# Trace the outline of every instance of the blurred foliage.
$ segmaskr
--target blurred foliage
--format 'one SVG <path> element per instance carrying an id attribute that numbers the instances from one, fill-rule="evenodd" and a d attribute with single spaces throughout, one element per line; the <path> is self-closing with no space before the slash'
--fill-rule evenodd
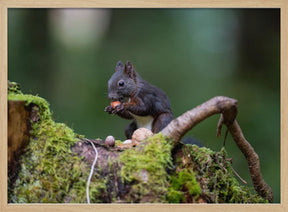
<path id="1" fill-rule="evenodd" d="M 64 16 L 68 10 L 54 9 L 8 9 L 8 78 L 21 84 L 21 89 L 26 93 L 38 94 L 49 101 L 57 122 L 64 122 L 78 133 L 90 138 L 104 138 L 112 133 L 117 139 L 124 140 L 124 128 L 130 121 L 106 114 L 103 109 L 110 103 L 107 97 L 107 82 L 113 73 L 116 62 L 130 60 L 143 78 L 164 90 L 170 99 L 174 115 L 177 116 L 213 97 L 219 95 L 229 96 L 238 100 L 239 108 L 238 121 L 247 139 L 259 155 L 263 177 L 274 191 L 275 202 L 280 202 L 280 9 L 114 9 L 110 10 L 82 9 L 79 13 L 84 15 L 90 13 L 101 14 L 89 18 L 84 22 L 78 23 L 83 16 L 77 16 L 65 25 Z M 216 139 L 216 127 L 219 115 L 204 121 L 187 134 L 201 140 L 203 144 L 217 151 L 222 148 L 222 139 Z M 233 166 L 242 177 L 252 186 L 245 159 L 229 135 L 226 147 L 229 157 L 233 157 Z M 87 41 L 95 29 L 95 39 L 88 44 L 78 45 L 72 40 L 69 45 L 69 35 L 74 34 L 78 40 Z M 66 25 L 79 27 L 71 30 L 65 28 Z"/>

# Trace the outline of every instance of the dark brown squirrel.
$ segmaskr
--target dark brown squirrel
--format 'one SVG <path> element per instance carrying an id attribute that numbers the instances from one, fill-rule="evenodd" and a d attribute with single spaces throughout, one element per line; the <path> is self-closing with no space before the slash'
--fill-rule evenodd
<path id="1" fill-rule="evenodd" d="M 133 122 L 128 125 L 125 130 L 125 134 L 128 139 L 132 137 L 133 132 L 137 129 L 143 127 L 149 129 L 154 133 L 158 133 L 170 123 L 173 118 L 169 100 L 166 94 L 162 90 L 142 79 L 140 75 L 135 70 L 131 62 L 127 61 L 125 67 L 121 61 L 116 64 L 115 72 L 108 82 L 108 98 L 113 101 L 118 101 L 121 103 L 114 108 L 110 105 L 105 108 L 105 111 L 111 114 L 116 114 L 125 119 L 134 119 Z"/>

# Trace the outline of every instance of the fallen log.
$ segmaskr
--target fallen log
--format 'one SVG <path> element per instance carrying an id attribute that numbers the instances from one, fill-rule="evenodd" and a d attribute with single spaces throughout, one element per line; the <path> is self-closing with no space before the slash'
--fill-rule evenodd
<path id="1" fill-rule="evenodd" d="M 102 140 L 88 139 L 75 133 L 64 124 L 54 122 L 51 115 L 48 102 L 40 97 L 22 94 L 14 83 L 8 85 L 9 137 L 8 141 L 9 149 L 8 155 L 9 183 L 8 199 L 10 203 L 136 203 L 259 203 L 271 201 L 271 195 L 262 195 L 263 188 L 267 194 L 270 191 L 262 186 L 259 193 L 264 197 L 257 195 L 248 187 L 240 185 L 234 176 L 231 163 L 227 158 L 227 153 L 223 147 L 219 153 L 204 147 L 200 148 L 195 145 L 185 145 L 179 141 L 185 133 L 202 120 L 216 113 L 222 113 L 223 117 L 218 127 L 219 132 L 223 122 L 233 133 L 237 109 L 235 110 L 236 101 L 226 97 L 217 97 L 192 110 L 187 112 L 184 119 L 178 118 L 173 121 L 160 133 L 149 137 L 141 141 L 133 142 L 129 145 L 125 145 L 120 141 L 116 141 L 116 145 L 108 145 Z M 19 116 L 18 112 L 23 113 L 23 116 Z M 20 124 L 15 124 L 18 119 Z"/>

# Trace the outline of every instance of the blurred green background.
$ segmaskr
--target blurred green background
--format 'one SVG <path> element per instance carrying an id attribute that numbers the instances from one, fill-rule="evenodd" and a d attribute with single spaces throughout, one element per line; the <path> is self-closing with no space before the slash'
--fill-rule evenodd
<path id="1" fill-rule="evenodd" d="M 124 129 L 129 121 L 105 113 L 104 109 L 109 103 L 107 96 L 107 82 L 113 73 L 117 60 L 130 60 L 140 75 L 149 82 L 163 89 L 169 97 L 175 117 L 217 95 L 224 95 L 237 99 L 239 106 L 238 121 L 247 139 L 259 155 L 262 173 L 265 180 L 273 189 L 276 202 L 280 202 L 280 9 L 17 9 L 8 9 L 8 80 L 18 82 L 25 93 L 37 94 L 50 102 L 54 118 L 58 122 L 63 122 L 88 138 L 104 138 L 112 133 L 117 139 L 125 140 Z M 206 119 L 187 134 L 201 140 L 204 145 L 218 151 L 222 146 L 223 139 L 216 139 L 216 127 L 219 115 Z M 229 156 L 233 158 L 233 166 L 242 177 L 252 186 L 245 158 L 235 144 L 229 135 L 225 145 Z"/>

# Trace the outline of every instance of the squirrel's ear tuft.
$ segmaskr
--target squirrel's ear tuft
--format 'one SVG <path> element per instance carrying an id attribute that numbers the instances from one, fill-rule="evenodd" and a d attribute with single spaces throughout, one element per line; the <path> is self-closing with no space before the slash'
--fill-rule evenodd
<path id="1" fill-rule="evenodd" d="M 125 73 L 131 78 L 135 80 L 136 80 L 136 71 L 135 71 L 133 66 L 131 62 L 129 61 L 127 61 L 125 67 Z"/>
<path id="2" fill-rule="evenodd" d="M 122 62 L 123 61 L 118 61 L 116 65 L 115 72 L 122 70 L 123 70 L 124 66 Z"/>

